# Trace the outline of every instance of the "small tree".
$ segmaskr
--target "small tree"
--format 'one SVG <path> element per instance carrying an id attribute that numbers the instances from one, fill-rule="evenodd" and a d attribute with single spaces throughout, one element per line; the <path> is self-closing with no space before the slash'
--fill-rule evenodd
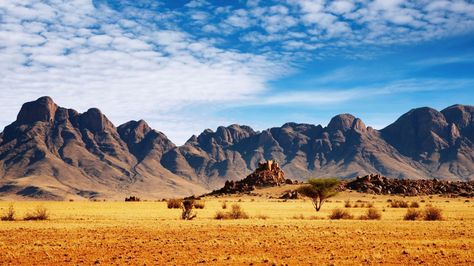
<path id="1" fill-rule="evenodd" d="M 325 200 L 337 194 L 336 189 L 341 182 L 336 178 L 324 178 L 316 179 L 318 178 L 313 178 L 308 180 L 309 184 L 302 187 L 298 190 L 301 194 L 307 197 L 311 198 L 314 207 L 318 212 Z"/>
<path id="2" fill-rule="evenodd" d="M 191 220 L 193 219 L 198 215 L 194 213 L 193 214 L 192 210 L 194 206 L 194 202 L 195 203 L 193 199 L 187 199 L 182 202 L 182 219 L 185 220 Z"/>

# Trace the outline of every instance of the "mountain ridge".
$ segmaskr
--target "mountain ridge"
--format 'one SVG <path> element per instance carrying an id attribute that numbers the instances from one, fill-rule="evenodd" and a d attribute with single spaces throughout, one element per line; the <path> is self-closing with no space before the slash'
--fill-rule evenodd
<path id="1" fill-rule="evenodd" d="M 161 132 L 153 129 L 144 120 L 130 121 L 117 127 L 96 107 L 82 113 L 58 106 L 50 97 L 45 96 L 23 105 L 16 120 L 0 133 L 0 197 L 23 197 L 22 191 L 27 187 L 34 192 L 32 197 L 47 198 L 55 194 L 55 198 L 84 197 L 120 198 L 126 195 L 133 194 L 155 197 L 185 196 L 207 192 L 220 187 L 228 180 L 239 180 L 254 171 L 259 162 L 271 159 L 278 161 L 287 177 L 302 181 L 311 176 L 334 176 L 349 178 L 375 173 L 397 178 L 410 179 L 434 178 L 453 180 L 474 180 L 474 106 L 464 105 L 452 105 L 440 111 L 427 107 L 415 108 L 404 114 L 393 123 L 378 131 L 367 125 L 360 119 L 350 114 L 335 115 L 326 126 L 290 122 L 278 127 L 257 131 L 248 126 L 233 124 L 226 127 L 220 126 L 215 131 L 207 129 L 198 135 L 192 135 L 184 145 L 177 146 Z"/>

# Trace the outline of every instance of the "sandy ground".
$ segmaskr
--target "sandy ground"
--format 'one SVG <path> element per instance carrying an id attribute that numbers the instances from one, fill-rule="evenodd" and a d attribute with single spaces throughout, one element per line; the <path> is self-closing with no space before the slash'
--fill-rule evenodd
<path id="1" fill-rule="evenodd" d="M 442 208 L 444 221 L 402 221 L 407 209 L 396 209 L 388 207 L 387 199 L 396 197 L 366 195 L 353 193 L 342 193 L 325 204 L 321 212 L 316 213 L 308 200 L 287 201 L 259 198 L 218 198 L 206 199 L 206 208 L 197 211 L 197 218 L 192 221 L 179 220 L 180 209 L 167 209 L 165 202 L 13 202 L 19 222 L 0 222 L 0 265 L 90 265 L 94 264 L 113 265 L 195 265 L 199 264 L 242 265 L 310 265 L 399 264 L 460 265 L 474 265 L 474 200 L 457 199 L 418 197 L 403 200 L 420 202 L 420 211 L 428 204 Z M 344 201 L 349 199 L 356 204 L 357 200 L 372 203 L 382 214 L 382 219 L 374 221 L 358 220 L 358 216 L 366 212 L 367 208 L 351 208 L 345 209 L 355 216 L 355 220 L 328 220 L 328 215 L 335 208 L 344 208 Z M 228 209 L 233 204 L 239 204 L 251 217 L 246 220 L 213 220 L 216 211 L 222 210 L 222 201 L 227 201 Z M 25 213 L 34 209 L 38 204 L 47 207 L 51 218 L 46 221 L 20 221 Z M 0 201 L 0 212 L 4 212 L 11 202 Z"/>

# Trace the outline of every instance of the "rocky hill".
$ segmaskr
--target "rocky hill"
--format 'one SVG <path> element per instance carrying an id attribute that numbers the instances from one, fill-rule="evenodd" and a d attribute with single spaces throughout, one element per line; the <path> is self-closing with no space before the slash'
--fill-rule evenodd
<path id="1" fill-rule="evenodd" d="M 278 186 L 285 184 L 293 184 L 293 181 L 289 179 L 285 179 L 285 174 L 280 168 L 278 163 L 272 160 L 267 161 L 259 164 L 257 169 L 252 173 L 245 178 L 241 180 L 235 181 L 226 181 L 224 187 L 218 190 L 216 190 L 208 194 L 209 195 L 237 194 L 242 193 L 247 193 L 259 188 Z"/>
<path id="2" fill-rule="evenodd" d="M 99 109 L 93 108 L 83 113 L 57 106 L 50 97 L 43 97 L 35 101 L 23 104 L 16 120 L 0 133 L 0 197 L 34 197 L 42 199 L 60 199 L 74 197 L 122 198 L 131 194 L 139 196 L 158 198 L 172 196 L 198 195 L 223 186 L 226 182 L 239 180 L 256 170 L 259 162 L 271 159 L 278 161 L 287 178 L 303 181 L 310 177 L 334 176 L 349 178 L 375 173 L 395 178 L 408 179 L 474 180 L 474 106 L 453 105 L 440 112 L 427 107 L 414 109 L 405 114 L 392 124 L 379 131 L 365 125 L 362 120 L 349 114 L 343 114 L 333 117 L 327 126 L 290 123 L 258 132 L 247 126 L 235 125 L 217 128 L 215 132 L 209 129 L 196 136 L 192 136 L 183 146 L 176 146 L 161 132 L 151 129 L 145 121 L 130 121 L 116 128 Z"/>

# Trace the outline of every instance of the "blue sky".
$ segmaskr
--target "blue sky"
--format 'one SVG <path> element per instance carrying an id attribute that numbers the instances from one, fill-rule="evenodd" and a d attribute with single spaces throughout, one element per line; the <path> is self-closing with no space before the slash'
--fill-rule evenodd
<path id="1" fill-rule="evenodd" d="M 178 144 L 205 129 L 234 123 L 250 125 L 258 131 L 290 121 L 326 125 L 332 116 L 341 113 L 351 113 L 360 118 L 369 126 L 383 128 L 409 109 L 428 105 L 439 110 L 456 103 L 474 104 L 474 3 L 470 1 L 412 1 L 394 0 L 377 1 L 355 0 L 321 1 L 299 0 L 269 1 L 108 1 L 104 0 L 38 1 L 0 1 L 0 128 L 13 121 L 22 103 L 48 94 L 61 106 L 70 107 L 82 112 L 91 107 L 98 107 L 117 125 L 132 119 L 145 119 L 153 128 L 162 131 Z"/>

